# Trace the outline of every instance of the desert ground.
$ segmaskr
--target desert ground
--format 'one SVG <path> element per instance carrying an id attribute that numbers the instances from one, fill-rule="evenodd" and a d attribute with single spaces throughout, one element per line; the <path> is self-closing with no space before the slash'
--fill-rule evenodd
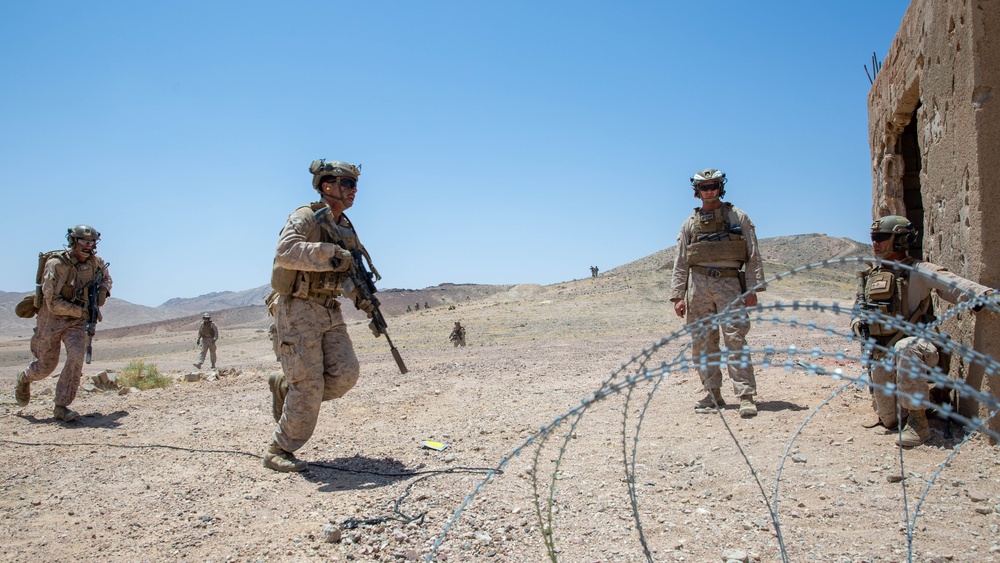
<path id="1" fill-rule="evenodd" d="M 852 278 L 839 272 L 809 272 L 773 284 L 759 297 L 763 305 L 785 302 L 796 306 L 752 312 L 751 347 L 775 349 L 766 362 L 755 356 L 760 414 L 741 420 L 727 379 L 722 388 L 729 407 L 714 415 L 694 414 L 692 403 L 703 395 L 697 372 L 671 363 L 689 342 L 667 296 L 669 272 L 647 264 L 550 286 L 517 285 L 491 295 L 388 317 L 390 334 L 410 372 L 399 374 L 384 338 L 375 338 L 354 314 L 348 325 L 363 366 L 360 381 L 344 398 L 324 404 L 316 433 L 297 455 L 311 464 L 303 474 L 280 474 L 261 467 L 261 455 L 274 428 L 266 377 L 279 368 L 267 337 L 267 320 L 236 328 L 220 323 L 219 362 L 215 380 L 182 381 L 196 359 L 195 331 L 170 328 L 113 331 L 97 340 L 84 379 L 141 358 L 178 381 L 169 388 L 125 393 L 81 390 L 73 407 L 85 416 L 73 424 L 52 419 L 54 377 L 32 385 L 32 402 L 22 409 L 13 401 L 13 377 L 30 360 L 26 336 L 0 341 L 0 412 L 3 418 L 0 459 L 6 469 L 0 487 L 1 561 L 566 561 L 570 562 L 703 561 L 1000 561 L 1000 449 L 948 421 L 934 420 L 929 443 L 906 451 L 895 447 L 893 434 L 859 425 L 871 414 L 869 391 L 850 382 L 861 373 L 854 344 L 826 326 L 846 330 L 847 317 L 797 305 L 816 302 L 849 304 L 853 299 Z M 467 327 L 468 347 L 454 348 L 447 338 L 455 319 Z M 422 446 L 424 440 L 447 445 L 440 451 Z"/>

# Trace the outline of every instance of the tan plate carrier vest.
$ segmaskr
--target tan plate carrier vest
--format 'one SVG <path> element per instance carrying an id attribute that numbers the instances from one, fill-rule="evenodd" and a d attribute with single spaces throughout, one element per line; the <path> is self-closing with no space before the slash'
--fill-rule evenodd
<path id="1" fill-rule="evenodd" d="M 746 238 L 741 234 L 731 232 L 731 225 L 727 217 L 733 213 L 731 203 L 725 202 L 721 208 L 711 212 L 701 212 L 700 208 L 696 208 L 696 212 L 699 216 L 699 220 L 695 227 L 693 242 L 689 244 L 687 249 L 689 265 L 699 265 L 724 261 L 737 261 L 743 266 L 748 258 L 746 246 Z"/>

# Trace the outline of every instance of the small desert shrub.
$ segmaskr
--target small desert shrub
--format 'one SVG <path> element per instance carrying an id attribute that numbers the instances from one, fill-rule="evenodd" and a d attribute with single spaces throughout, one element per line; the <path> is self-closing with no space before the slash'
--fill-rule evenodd
<path id="1" fill-rule="evenodd" d="M 171 379 L 159 372 L 156 365 L 152 363 L 147 364 L 142 360 L 132 360 L 118 373 L 118 383 L 123 386 L 130 387 L 135 387 L 141 390 L 169 387 L 172 383 Z"/>

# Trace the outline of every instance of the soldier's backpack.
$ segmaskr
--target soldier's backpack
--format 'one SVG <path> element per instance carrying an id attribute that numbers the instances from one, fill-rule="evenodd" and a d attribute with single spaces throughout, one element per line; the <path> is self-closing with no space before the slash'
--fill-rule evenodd
<path id="1" fill-rule="evenodd" d="M 51 258 L 63 252 L 63 250 L 56 250 L 52 251 L 39 253 L 35 292 L 24 297 L 15 307 L 15 312 L 18 317 L 23 318 L 31 318 L 35 316 L 42 305 L 42 276 L 46 262 Z"/>

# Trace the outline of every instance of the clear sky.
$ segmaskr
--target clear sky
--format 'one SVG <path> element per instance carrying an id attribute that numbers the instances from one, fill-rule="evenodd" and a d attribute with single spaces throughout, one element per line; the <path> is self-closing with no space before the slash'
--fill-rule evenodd
<path id="1" fill-rule="evenodd" d="M 103 233 L 98 252 L 111 263 L 115 297 L 155 307 L 168 299 L 256 287 L 268 282 L 277 234 L 291 210 L 316 199 L 307 169 L 314 157 L 362 164 L 357 202 L 349 213 L 384 278 L 379 287 L 417 289 L 442 283 L 547 284 L 587 277 L 592 264 L 607 270 L 673 245 L 681 223 L 696 203 L 687 179 L 700 168 L 718 167 L 728 174 L 727 199 L 750 214 L 760 238 L 812 232 L 864 240 L 872 217 L 865 64 L 885 57 L 909 2 L 903 0 L 631 2 L 196 1 L 0 2 L 0 188 L 3 192 L 0 291 L 31 291 L 39 251 L 61 248 L 67 227 L 88 223 Z"/>

